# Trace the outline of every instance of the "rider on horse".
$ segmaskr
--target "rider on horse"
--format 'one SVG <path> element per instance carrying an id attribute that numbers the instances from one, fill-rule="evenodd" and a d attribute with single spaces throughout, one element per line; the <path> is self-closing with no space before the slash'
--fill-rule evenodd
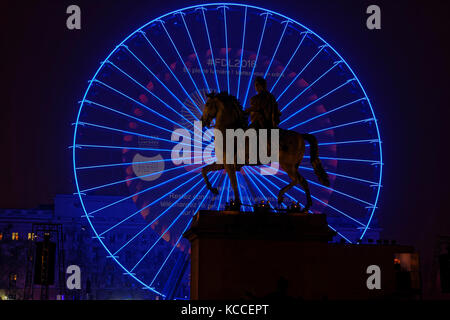
<path id="1" fill-rule="evenodd" d="M 317 140 L 312 134 L 304 134 L 291 130 L 283 130 L 279 130 L 278 160 L 279 166 L 284 170 L 291 180 L 289 184 L 281 188 L 277 197 L 278 203 L 282 203 L 284 194 L 294 186 L 300 185 L 305 193 L 307 201 L 302 211 L 307 213 L 312 204 L 312 198 L 307 180 L 302 176 L 298 170 L 305 154 L 305 142 L 309 143 L 309 159 L 316 175 L 321 183 L 326 186 L 330 185 L 329 178 L 320 161 Z M 214 129 L 220 131 L 222 137 L 227 135 L 229 129 L 242 131 L 247 129 L 247 119 L 238 100 L 226 92 L 218 94 L 213 92 L 207 95 L 208 99 L 205 104 L 201 119 L 202 125 L 210 127 L 211 121 L 215 119 Z M 259 77 L 254 80 L 258 94 L 251 99 L 251 106 L 245 111 L 250 112 L 252 123 L 251 127 L 258 129 L 278 129 L 280 113 L 275 98 L 267 90 L 266 82 L 263 78 Z M 244 165 L 254 166 L 260 163 L 253 163 L 237 164 L 231 158 L 229 162 L 225 156 L 228 151 L 227 146 L 214 144 L 217 151 L 215 155 L 222 153 L 223 161 L 218 161 L 202 167 L 201 172 L 208 190 L 215 194 L 219 193 L 218 189 L 212 186 L 207 173 L 213 171 L 226 170 L 235 196 L 235 202 L 239 211 L 241 203 L 236 173 Z M 245 159 L 249 156 L 250 150 L 245 149 Z M 272 147 L 272 143 L 268 144 L 268 152 Z M 234 141 L 230 149 L 233 150 Z M 249 134 L 246 138 L 251 139 Z"/>
<path id="2" fill-rule="evenodd" d="M 277 102 L 275 98 L 267 89 L 267 84 L 266 80 L 262 77 L 259 76 L 255 78 L 255 89 L 259 93 L 250 99 L 250 107 L 245 110 L 245 112 L 250 114 L 251 123 L 249 128 L 262 129 L 268 129 L 277 128 L 280 121 L 280 117 L 281 113 L 279 111 Z"/>

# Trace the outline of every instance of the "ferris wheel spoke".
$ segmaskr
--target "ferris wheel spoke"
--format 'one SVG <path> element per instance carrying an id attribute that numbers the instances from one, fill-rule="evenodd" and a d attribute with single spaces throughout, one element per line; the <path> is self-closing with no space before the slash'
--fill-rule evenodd
<path id="1" fill-rule="evenodd" d="M 223 180 L 220 196 L 218 203 L 217 209 L 215 210 L 219 210 L 220 207 L 222 203 L 222 200 L 225 188 L 226 188 L 227 180 L 227 175 L 225 171 L 222 174 L 224 178 Z"/>
<path id="2" fill-rule="evenodd" d="M 245 171 L 249 179 L 254 186 L 258 191 L 263 200 L 265 198 L 264 194 L 255 182 L 256 178 L 255 175 L 248 170 L 244 166 L 244 171 Z M 270 201 L 269 204 L 272 209 L 274 208 L 274 207 Z M 255 180 L 252 178 L 255 177 Z M 277 198 L 275 197 L 274 197 L 275 199 Z M 255 200 L 256 202 L 256 199 Z"/>
<path id="3" fill-rule="evenodd" d="M 156 163 L 167 162 L 171 162 L 174 160 L 172 159 L 163 159 L 161 160 L 157 160 L 141 161 L 129 162 L 115 163 L 109 164 L 95 165 L 89 166 L 77 167 L 76 170 L 96 169 L 100 168 L 104 168 L 121 166 L 134 165 L 143 164 Z M 197 157 L 176 158 L 178 159 L 176 160 L 183 160 L 200 159 L 203 157 L 199 156 Z"/>
<path id="4" fill-rule="evenodd" d="M 175 249 L 182 238 L 183 235 L 186 231 L 190 225 L 192 221 L 192 218 L 190 218 L 187 223 L 177 240 L 175 244 L 173 245 L 171 250 L 157 272 L 150 284 L 150 287 L 154 282 L 167 262 L 174 250 Z M 206 193 L 207 195 L 210 191 L 208 189 L 200 204 L 197 206 L 196 211 L 201 207 L 206 198 Z M 197 193 L 196 197 L 198 197 L 201 191 L 202 192 L 206 186 L 203 186 L 201 190 Z M 183 210 L 183 212 L 187 209 L 195 198 L 193 199 L 192 199 L 190 204 Z M 214 183 L 217 181 L 217 177 L 216 180 Z"/>
<path id="5" fill-rule="evenodd" d="M 325 112 L 321 113 L 318 115 L 310 118 L 302 122 L 288 128 L 288 130 L 291 130 L 309 122 L 326 115 L 340 110 L 350 106 L 356 103 L 366 100 L 365 96 L 364 98 L 360 98 L 340 106 Z M 340 127 L 353 124 L 356 123 L 360 123 L 358 122 L 350 122 L 339 126 L 331 127 L 330 128 Z M 329 130 L 329 128 L 325 128 L 327 129 L 324 129 L 312 132 L 310 133 L 314 133 L 322 131 Z M 367 120 L 363 120 L 361 121 L 365 121 Z"/>
<path id="6" fill-rule="evenodd" d="M 243 174 L 239 172 L 238 175 L 240 176 L 240 180 L 243 181 L 244 188 L 243 189 L 243 190 L 245 194 L 244 198 L 246 197 L 249 206 L 250 205 L 251 207 L 252 203 L 252 200 L 251 202 L 252 197 L 250 196 L 249 191 L 251 191 L 250 186 L 248 182 L 245 178 Z M 248 211 L 252 211 L 253 210 L 249 208 Z"/>
<path id="7" fill-rule="evenodd" d="M 330 67 L 327 71 L 322 74 L 317 78 L 310 84 L 304 89 L 296 96 L 284 106 L 281 111 L 285 110 L 286 108 L 301 96 L 308 90 L 316 83 L 330 72 L 343 61 L 337 61 L 335 62 L 334 62 L 332 67 Z M 348 83 L 353 80 L 348 80 L 347 82 L 337 88 L 336 90 Z M 328 95 L 330 93 L 327 93 L 327 94 L 321 97 L 321 98 Z M 335 89 L 334 88 L 331 92 L 331 93 L 335 91 Z M 296 114 L 295 112 L 292 116 Z"/>
<path id="8" fill-rule="evenodd" d="M 231 189 L 230 186 L 230 179 L 227 179 L 227 196 L 226 198 L 228 203 L 230 200 L 231 200 L 229 196 L 230 190 Z"/>
<path id="9" fill-rule="evenodd" d="M 151 148 L 134 147 L 124 146 L 101 145 L 100 145 L 80 144 L 75 144 L 74 148 L 84 149 L 82 148 L 87 148 L 114 149 L 128 149 L 133 150 L 152 151 L 158 151 L 156 152 L 163 151 L 172 151 L 171 149 Z"/>
<path id="10" fill-rule="evenodd" d="M 151 47 L 155 53 L 156 53 L 167 69 L 172 75 L 179 85 L 180 87 L 186 95 L 189 100 L 195 105 L 193 106 L 197 106 L 197 105 L 181 83 L 178 78 L 172 70 L 167 63 L 163 58 L 159 52 L 153 44 L 148 38 L 145 32 L 144 31 L 140 31 L 140 34 L 144 37 L 146 41 Z M 200 110 L 198 110 L 200 113 L 201 114 Z"/>
<path id="11" fill-rule="evenodd" d="M 90 126 L 96 128 L 112 131 L 117 132 L 123 133 L 131 135 L 139 136 L 147 138 L 154 138 L 151 136 L 147 135 L 129 131 L 111 127 L 82 121 L 79 121 L 78 124 L 84 126 Z M 160 138 L 158 139 L 163 139 L 161 138 Z"/>
<path id="12" fill-rule="evenodd" d="M 190 219 L 187 225 L 186 225 L 179 238 L 170 251 L 168 255 L 160 267 L 155 276 L 152 280 L 150 284 L 150 286 L 153 285 L 154 281 L 155 281 L 162 270 L 175 249 L 182 238 L 182 234 L 187 230 L 193 220 Z"/>
<path id="13" fill-rule="evenodd" d="M 154 74 L 144 62 L 136 56 L 132 50 L 127 46 L 123 45 L 128 52 L 150 73 L 155 80 L 157 80 L 160 85 L 164 87 L 169 94 L 176 100 L 178 101 L 183 108 L 187 109 L 187 110 L 194 118 L 198 120 L 198 117 L 195 116 L 190 109 L 186 107 L 184 103 L 179 99 L 177 95 L 176 95 L 162 82 L 158 76 Z"/>
<path id="14" fill-rule="evenodd" d="M 163 169 L 160 171 L 153 172 L 149 174 L 137 176 L 132 178 L 125 179 L 101 185 L 82 190 L 80 190 L 80 193 L 86 193 L 95 190 L 101 189 L 119 184 L 129 182 L 134 180 L 141 179 L 147 177 L 151 177 L 151 176 L 160 174 L 184 168 L 188 166 L 191 166 L 191 164 L 186 164 L 186 165 L 174 167 L 174 168 L 167 169 Z"/>
<path id="15" fill-rule="evenodd" d="M 176 180 L 187 175 L 193 173 L 188 171 L 188 172 L 167 180 L 163 182 L 135 193 L 126 197 L 123 198 L 108 205 L 104 206 L 89 213 L 86 215 L 90 216 L 93 214 L 124 201 L 151 190 L 157 187 L 159 187 L 165 184 Z M 206 166 L 206 164 L 202 166 L 199 168 Z"/>
<path id="16" fill-rule="evenodd" d="M 236 177 L 237 187 L 239 195 L 239 197 L 242 203 L 243 203 L 244 199 L 242 194 L 244 193 L 241 190 L 241 188 L 239 176 L 238 172 L 236 172 Z M 245 206 L 243 209 L 244 212 L 248 210 L 247 209 Z M 236 194 L 235 197 L 236 199 Z"/>
<path id="17" fill-rule="evenodd" d="M 172 144 L 176 144 L 185 145 L 190 147 L 191 145 L 189 144 L 180 142 L 157 137 L 153 137 L 148 135 L 142 134 L 136 132 L 124 130 L 107 126 L 100 125 L 82 121 L 79 121 L 78 124 L 106 130 L 111 131 L 123 133 L 130 135 L 143 137 L 156 140 L 167 142 Z"/>
<path id="18" fill-rule="evenodd" d="M 174 205 L 180 201 L 183 197 L 181 197 L 178 199 L 168 207 L 161 213 L 137 233 L 130 239 L 119 248 L 114 254 L 115 255 L 117 254 L 126 247 L 140 235 L 146 230 L 150 227 L 169 211 Z M 134 266 L 130 271 L 132 272 L 148 254 L 158 242 L 167 232 L 170 228 L 169 226 L 168 230 L 167 228 L 164 233 L 160 235 L 160 237 L 155 241 L 151 247 L 143 256 Z M 188 192 L 191 190 L 203 180 L 201 178 Z M 138 213 L 144 209 L 150 206 L 151 205 L 147 205 L 146 207 L 141 209 L 135 213 L 134 214 L 134 215 Z M 157 200 L 163 199 L 163 198 L 168 195 L 165 195 L 159 199 Z M 157 201 L 152 202 L 156 204 Z M 174 189 L 175 190 L 179 188 Z"/>
<path id="19" fill-rule="evenodd" d="M 319 199 L 313 195 L 311 195 L 312 198 L 318 201 L 328 207 L 339 213 L 352 221 L 362 226 L 362 227 L 366 227 L 366 225 L 354 218 L 340 210 L 329 204 Z M 296 186 L 292 187 L 296 190 L 301 192 L 301 193 L 305 194 L 305 191 L 300 188 Z M 275 175 L 271 175 L 271 177 L 273 177 L 281 181 L 283 181 L 283 180 Z M 269 166 L 265 165 L 263 166 L 267 167 Z"/>
<path id="20" fill-rule="evenodd" d="M 178 49 L 178 48 L 174 42 L 167 29 L 165 26 L 165 22 L 161 20 L 160 21 L 161 25 L 163 28 L 167 36 L 176 52 L 188 75 L 194 86 L 198 94 L 204 103 L 205 103 L 205 101 L 202 94 L 201 94 L 199 89 L 198 89 L 197 85 L 187 67 Z M 200 110 L 197 105 L 197 108 L 200 114 L 202 114 L 201 110 Z"/>
<path id="21" fill-rule="evenodd" d="M 352 241 L 351 241 L 341 233 L 334 228 L 330 225 L 328 223 L 328 227 L 329 227 L 338 234 L 338 235 L 349 243 L 352 243 Z"/>
<path id="22" fill-rule="evenodd" d="M 251 205 L 258 202 L 258 198 L 261 193 L 258 187 L 255 183 L 254 181 L 245 168 L 246 167 L 243 167 L 244 173 L 241 173 L 242 178 L 244 181 L 247 188 L 245 188 L 246 191 L 248 196 L 251 196 L 247 199 L 249 199 L 249 204 Z"/>
<path id="23" fill-rule="evenodd" d="M 138 118 L 126 113 L 119 111 L 115 109 L 96 102 L 89 100 L 85 100 L 85 103 L 92 105 L 97 106 L 106 110 L 119 114 L 123 116 L 137 121 L 156 128 L 169 133 L 172 134 L 172 131 L 155 124 L 146 121 L 142 119 Z"/>
<path id="24" fill-rule="evenodd" d="M 282 77 L 285 71 L 290 64 L 292 60 L 295 56 L 302 45 L 303 42 L 306 36 L 309 32 L 310 31 L 305 31 L 303 32 L 299 33 L 304 35 L 303 36 L 301 40 L 295 50 L 292 54 L 290 58 L 286 64 L 283 68 L 282 72 L 278 76 L 276 81 L 270 90 L 272 93 L 275 87 L 278 83 Z"/>
<path id="25" fill-rule="evenodd" d="M 350 79 L 345 82 L 337 87 L 329 91 L 318 98 L 312 101 L 305 106 L 299 109 L 293 113 L 287 118 L 284 119 L 280 124 L 281 124 L 287 121 L 291 118 L 295 116 L 312 105 L 315 104 L 324 98 L 328 96 L 346 85 L 354 80 L 355 79 Z M 281 111 L 285 110 L 291 103 L 297 99 L 298 98 L 295 98 L 288 103 L 287 103 Z M 300 92 L 303 93 L 304 91 Z"/>
<path id="26" fill-rule="evenodd" d="M 267 184 L 263 183 L 261 179 L 260 178 L 264 179 L 264 180 L 277 190 L 281 189 L 281 188 L 268 179 L 265 175 L 262 175 L 258 174 L 257 170 L 251 166 L 249 166 L 248 169 L 249 171 L 258 182 L 276 199 L 277 199 L 277 197 L 267 186 Z M 296 200 L 294 198 L 287 194 L 285 194 L 289 197 L 294 200 Z M 285 206 L 284 202 L 283 204 L 282 202 L 283 206 Z"/>
<path id="27" fill-rule="evenodd" d="M 146 106 L 142 103 L 134 99 L 122 92 L 103 82 L 98 80 L 93 81 L 113 91 L 142 107 L 148 110 L 152 110 Z M 159 116 L 160 117 L 172 123 L 173 124 L 178 126 L 187 130 L 192 134 L 194 134 L 191 130 L 186 128 L 179 123 L 161 114 L 159 114 L 153 110 L 152 113 L 158 114 Z M 180 115 L 179 111 L 176 115 Z M 173 110 L 170 106 L 169 108 Z"/>
<path id="28" fill-rule="evenodd" d="M 363 239 L 364 236 L 369 228 L 369 227 L 374 215 L 374 211 L 371 212 L 373 213 L 371 213 L 366 225 L 364 228 L 363 232 L 361 233 L 360 240 Z M 376 195 L 378 201 L 379 192 L 379 190 L 378 188 L 377 197 Z M 376 208 L 375 206 L 374 209 Z"/>
<path id="29" fill-rule="evenodd" d="M 193 180 L 198 177 L 194 176 L 193 176 L 180 185 L 169 193 L 167 193 L 160 197 L 156 200 L 153 201 L 149 204 L 141 208 L 135 212 L 129 215 L 117 223 L 106 230 L 99 234 L 99 236 L 102 236 L 107 233 L 114 229 L 121 224 L 138 214 L 144 210 L 150 207 L 159 201 L 160 201 L 167 197 L 169 194 L 185 185 Z M 149 223 L 135 235 L 131 238 L 114 253 L 114 255 L 118 253 L 143 232 L 150 226 L 154 223 L 167 212 L 168 209 L 167 209 L 162 213 L 156 217 L 153 221 Z"/>
<path id="30" fill-rule="evenodd" d="M 363 159 L 349 158 L 331 157 L 327 157 L 321 156 L 320 159 L 325 160 L 333 160 L 344 161 L 357 162 L 368 163 L 371 165 L 382 165 L 382 163 L 378 160 Z M 310 156 L 305 155 L 304 158 L 308 158 L 309 160 Z"/>
<path id="31" fill-rule="evenodd" d="M 166 258 L 160 267 L 155 276 L 152 280 L 150 284 L 150 286 L 153 285 L 154 281 L 155 281 L 162 270 L 175 249 L 182 238 L 182 233 L 183 235 L 185 231 L 186 232 L 192 221 L 192 219 L 190 219 L 188 223 L 185 227 L 177 241 L 174 245 Z"/>
<path id="32" fill-rule="evenodd" d="M 272 64 L 277 53 L 281 43 L 284 36 L 289 23 L 291 22 L 287 20 L 281 23 L 285 23 L 285 24 L 284 28 L 280 37 L 277 45 L 273 54 L 270 62 L 265 72 L 263 77 L 266 78 Z"/>
<path id="33" fill-rule="evenodd" d="M 211 199 L 215 201 L 213 201 L 207 206 L 207 210 L 215 206 L 216 202 L 218 202 L 218 207 L 217 209 L 218 211 L 221 204 L 222 195 L 224 190 L 223 189 L 225 185 L 226 176 L 222 173 L 223 169 L 216 171 L 219 175 L 216 180 L 217 184 L 216 188 L 217 188 L 218 191 L 220 191 L 220 195 L 219 199 L 216 199 L 216 195 Z M 223 178 L 222 185 L 221 184 L 221 180 L 222 176 Z"/>
<path id="34" fill-rule="evenodd" d="M 240 173 L 238 172 L 236 172 L 236 182 L 239 195 L 239 197 L 241 200 L 242 204 L 244 204 L 244 194 L 245 188 L 243 191 L 241 188 L 241 182 Z M 247 207 L 244 207 L 242 211 L 246 212 L 247 210 L 248 212 Z M 233 196 L 236 198 L 236 195 Z"/>
<path id="35" fill-rule="evenodd" d="M 276 100 L 278 101 L 290 87 L 300 76 L 315 59 L 322 51 L 324 49 L 325 45 L 321 45 L 323 46 L 320 46 L 318 51 L 317 52 L 309 61 L 303 68 L 293 79 L 282 92 L 278 97 Z"/>
<path id="36" fill-rule="evenodd" d="M 108 61 L 104 62 L 106 63 L 113 67 L 133 82 L 143 89 L 153 97 L 163 104 L 164 106 L 168 108 L 176 114 L 182 117 L 185 121 L 189 122 L 190 121 L 183 116 L 185 115 L 183 115 L 178 112 L 166 102 L 159 97 L 151 91 L 122 69 L 112 62 Z M 140 103 L 138 103 L 147 110 L 159 116 L 161 116 L 160 114 L 156 112 L 152 109 Z M 188 110 L 194 118 L 196 118 L 194 114 L 172 93 L 172 96 L 176 98 L 181 105 Z M 162 82 L 160 82 L 166 89 L 167 90 L 171 92 Z M 155 76 L 153 73 L 151 74 Z M 159 77 L 158 80 L 159 82 Z"/>
<path id="37" fill-rule="evenodd" d="M 113 67 L 124 75 L 133 82 L 143 89 L 153 97 L 163 104 L 166 107 L 172 111 L 178 116 L 181 116 L 186 122 L 190 122 L 183 114 L 177 111 L 166 102 L 140 83 L 130 75 L 122 69 L 113 63 L 108 61 L 107 63 Z M 169 119 L 168 117 L 164 116 L 152 109 L 132 98 L 128 96 L 109 86 L 108 88 L 113 90 L 131 100 L 156 115 L 165 119 Z M 193 114 L 191 110 L 176 97 L 176 98 L 182 106 L 184 108 L 196 119 L 198 118 Z M 97 81 L 99 83 L 105 85 L 103 82 Z M 169 89 L 166 87 L 167 91 Z M 173 120 L 168 120 L 171 121 Z"/>
<path id="38" fill-rule="evenodd" d="M 193 201 L 195 201 L 201 192 L 205 189 L 206 185 L 203 185 L 203 186 L 197 194 L 193 197 L 192 198 L 188 205 L 184 207 L 184 208 L 172 222 L 159 237 L 148 250 L 141 258 L 133 267 L 131 270 L 132 272 L 136 268 L 151 251 L 156 245 L 178 220 L 179 218 L 183 216 L 184 212 L 189 208 Z M 198 184 L 202 182 L 202 180 L 198 182 L 185 193 L 187 193 L 194 189 Z M 172 206 L 185 197 L 180 197 L 170 206 Z M 204 197 L 199 207 L 201 206 L 206 197 Z M 170 207 L 169 207 L 163 212 L 167 212 Z M 216 173 L 212 176 L 217 176 L 217 171 Z M 183 231 L 180 237 L 181 237 L 184 232 Z M 174 248 L 177 246 L 175 245 L 172 247 Z M 150 286 L 153 284 L 151 282 Z M 189 221 L 191 220 L 190 218 Z"/>
<path id="39" fill-rule="evenodd" d="M 313 131 L 309 132 L 310 134 L 314 134 L 330 130 L 341 128 L 348 126 L 349 126 L 362 123 L 366 123 L 371 122 L 376 120 L 373 118 L 366 118 L 368 119 L 364 119 L 350 122 L 342 124 L 329 127 Z"/>
<path id="40" fill-rule="evenodd" d="M 226 92 L 230 93 L 230 87 L 229 70 L 229 66 L 228 47 L 228 34 L 226 10 L 228 7 L 224 5 L 223 6 L 219 6 L 218 9 L 221 8 L 223 8 L 224 21 L 225 41 L 225 45 L 226 51 L 225 50 L 226 55 L 227 67 L 227 87 L 228 91 Z"/>
<path id="41" fill-rule="evenodd" d="M 381 142 L 377 139 L 361 139 L 363 140 L 358 140 L 340 141 L 330 142 L 322 143 L 318 143 L 318 146 L 333 145 L 351 144 L 366 143 L 379 143 Z M 305 146 L 308 147 L 309 147 L 309 145 Z"/>
<path id="42" fill-rule="evenodd" d="M 211 51 L 211 55 L 212 63 L 214 71 L 215 78 L 218 92 L 220 92 L 220 87 L 217 74 L 215 62 L 214 55 L 212 47 L 211 40 L 209 32 L 208 24 L 207 24 L 205 12 L 207 9 L 203 7 L 200 7 L 199 10 L 201 10 L 203 18 L 203 20 L 206 32 L 210 50 Z"/>
<path id="43" fill-rule="evenodd" d="M 309 179 L 306 179 L 308 182 L 323 189 L 335 192 L 343 196 L 354 200 L 364 204 L 370 207 L 374 207 L 374 204 L 370 203 L 366 201 L 356 197 L 343 192 L 338 190 L 334 188 L 327 187 L 323 185 Z"/>
<path id="44" fill-rule="evenodd" d="M 371 186 L 375 186 L 379 184 L 378 183 L 371 181 L 355 177 L 331 172 L 327 170 L 327 174 L 329 174 L 333 175 L 337 177 L 340 177 L 356 181 L 368 184 Z M 311 171 L 314 171 L 314 169 L 309 167 L 303 166 L 299 166 L 299 168 Z"/>
<path id="45" fill-rule="evenodd" d="M 241 48 L 240 63 L 239 67 L 238 82 L 237 89 L 236 98 L 239 99 L 240 87 L 241 78 L 242 66 L 243 56 L 244 52 L 245 38 L 246 29 L 247 15 L 247 11 L 248 7 L 246 5 L 245 7 L 245 13 L 244 18 L 243 31 Z"/>
<path id="46" fill-rule="evenodd" d="M 180 15 L 187 33 L 194 52 L 196 57 L 197 62 L 201 71 L 201 73 L 207 89 L 209 93 L 210 89 L 204 73 L 203 70 L 202 64 L 201 63 L 195 46 L 190 32 L 184 17 L 185 14 L 181 12 L 179 12 Z"/>
<path id="47" fill-rule="evenodd" d="M 267 190 L 268 190 L 271 195 L 276 199 L 277 199 L 277 196 L 269 189 L 265 183 L 262 183 L 261 179 L 258 177 L 258 172 L 252 167 L 248 167 L 248 168 L 251 173 L 254 172 L 253 176 L 254 176 L 257 181 Z M 269 179 L 263 175 L 259 175 L 262 178 L 276 189 L 278 190 L 282 189 L 280 187 L 275 184 Z M 298 200 L 297 200 L 288 193 L 285 194 L 285 195 L 295 202 L 298 202 Z M 283 207 L 285 207 L 287 206 L 283 203 L 282 202 Z M 263 167 L 262 170 L 264 170 L 265 171 Z"/>
<path id="48" fill-rule="evenodd" d="M 252 180 L 257 182 L 263 187 L 272 195 L 275 200 L 277 199 L 277 196 L 268 188 L 267 184 L 263 183 L 261 179 L 258 177 L 258 173 L 257 172 L 254 168 L 255 172 L 257 173 L 254 174 L 251 169 L 253 169 L 252 167 L 247 167 L 249 168 L 244 168 L 248 174 L 252 176 L 254 180 Z M 282 204 L 283 206 L 287 206 L 283 203 Z M 258 189 L 260 190 L 259 187 Z"/>
<path id="49" fill-rule="evenodd" d="M 260 15 L 265 15 L 265 18 L 263 28 L 261 34 L 255 59 L 255 63 L 254 63 L 250 77 L 247 85 L 247 89 L 244 100 L 243 101 L 243 106 L 245 107 L 247 101 L 248 95 L 256 66 L 258 61 L 259 56 L 262 43 L 264 36 L 267 23 L 268 16 L 271 14 L 267 12 L 265 12 Z"/>

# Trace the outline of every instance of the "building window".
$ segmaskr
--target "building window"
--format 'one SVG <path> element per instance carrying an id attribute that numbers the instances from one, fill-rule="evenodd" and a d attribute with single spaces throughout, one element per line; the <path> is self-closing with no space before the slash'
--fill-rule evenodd
<path id="1" fill-rule="evenodd" d="M 18 232 L 13 232 L 12 235 L 12 240 L 19 240 L 19 236 Z"/>
<path id="2" fill-rule="evenodd" d="M 28 233 L 28 240 L 34 241 L 35 239 L 35 234 L 33 233 Z"/>
<path id="3" fill-rule="evenodd" d="M 0 241 L 3 240 L 3 233 L 0 233 Z"/>
<path id="4" fill-rule="evenodd" d="M 10 283 L 14 283 L 15 284 L 17 280 L 17 274 L 15 273 L 10 273 Z"/>

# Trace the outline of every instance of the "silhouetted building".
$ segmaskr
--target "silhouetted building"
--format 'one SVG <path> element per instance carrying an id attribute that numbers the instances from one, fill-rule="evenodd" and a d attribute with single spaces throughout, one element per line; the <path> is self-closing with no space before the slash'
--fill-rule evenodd
<path id="1" fill-rule="evenodd" d="M 42 241 L 42 235 L 32 233 L 32 224 L 61 224 L 65 268 L 70 265 L 78 265 L 81 270 L 81 280 L 82 286 L 80 290 L 65 290 L 64 299 L 158 299 L 157 295 L 149 290 L 143 290 L 141 285 L 131 278 L 123 274 L 123 270 L 111 259 L 107 258 L 107 253 L 93 233 L 83 212 L 77 196 L 69 195 L 57 195 L 54 202 L 54 206 L 48 206 L 25 210 L 5 209 L 0 209 L 0 295 L 1 299 L 23 299 L 26 286 L 26 279 L 30 271 L 27 267 L 27 256 L 31 241 Z M 148 224 L 141 216 L 137 216 L 120 224 L 108 242 L 125 242 L 136 234 L 136 230 L 140 230 Z M 153 231 L 150 229 L 133 245 L 132 249 L 124 249 L 121 253 L 126 261 L 131 258 L 137 253 L 144 252 L 148 249 Z M 121 212 L 117 211 L 117 216 L 109 210 L 108 215 L 95 217 L 97 225 L 103 223 L 108 226 L 113 225 L 119 221 Z M 170 249 L 170 244 L 163 240 L 154 247 L 155 255 L 162 260 Z M 115 197 L 99 196 L 90 196 L 86 201 L 96 202 L 100 205 L 111 203 Z M 57 289 L 58 283 L 49 286 L 49 299 L 57 299 L 59 293 Z M 134 202 L 126 202 L 116 210 L 137 211 Z M 150 265 L 144 265 L 150 274 L 161 265 L 161 261 L 156 260 Z M 40 285 L 33 285 L 33 299 L 40 299 Z M 188 283 L 181 283 L 181 295 L 185 291 L 185 296 L 189 296 L 189 290 Z M 58 278 L 58 271 L 56 267 L 55 272 Z M 53 234 L 51 241 L 55 241 Z M 64 272 L 64 285 L 66 276 Z"/>

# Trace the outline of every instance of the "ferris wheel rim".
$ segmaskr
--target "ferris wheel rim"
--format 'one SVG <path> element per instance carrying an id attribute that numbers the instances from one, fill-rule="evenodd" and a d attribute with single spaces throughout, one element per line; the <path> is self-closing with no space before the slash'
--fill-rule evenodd
<path id="1" fill-rule="evenodd" d="M 159 295 L 164 296 L 163 294 L 146 284 L 134 275 L 125 267 L 121 263 L 111 252 L 98 233 L 89 216 L 86 209 L 78 181 L 76 169 L 76 162 L 77 134 L 80 123 L 80 116 L 87 99 L 86 99 L 93 83 L 111 56 L 117 52 L 118 48 L 122 46 L 133 36 L 156 21 L 163 19 L 175 14 L 188 10 L 205 7 L 229 6 L 250 8 L 269 13 L 281 17 L 306 30 L 330 48 L 348 69 L 358 84 L 370 109 L 376 131 L 378 141 L 379 161 L 379 173 L 377 185 L 377 190 L 373 207 L 365 226 L 361 233 L 360 239 L 363 239 L 370 226 L 376 210 L 379 199 L 381 188 L 381 184 L 383 173 L 383 160 L 380 131 L 373 107 L 369 97 L 366 91 L 358 77 L 347 62 L 336 50 L 336 49 L 314 31 L 295 20 L 277 12 L 257 6 L 238 3 L 225 2 L 221 3 L 211 3 L 194 5 L 171 11 L 152 20 L 146 23 L 131 33 L 115 47 L 101 63 L 88 84 L 81 101 L 74 126 L 74 131 L 72 149 L 72 158 L 76 191 L 86 218 L 96 237 L 107 252 L 109 257 L 115 261 L 125 272 L 141 284 L 148 289 Z"/>

